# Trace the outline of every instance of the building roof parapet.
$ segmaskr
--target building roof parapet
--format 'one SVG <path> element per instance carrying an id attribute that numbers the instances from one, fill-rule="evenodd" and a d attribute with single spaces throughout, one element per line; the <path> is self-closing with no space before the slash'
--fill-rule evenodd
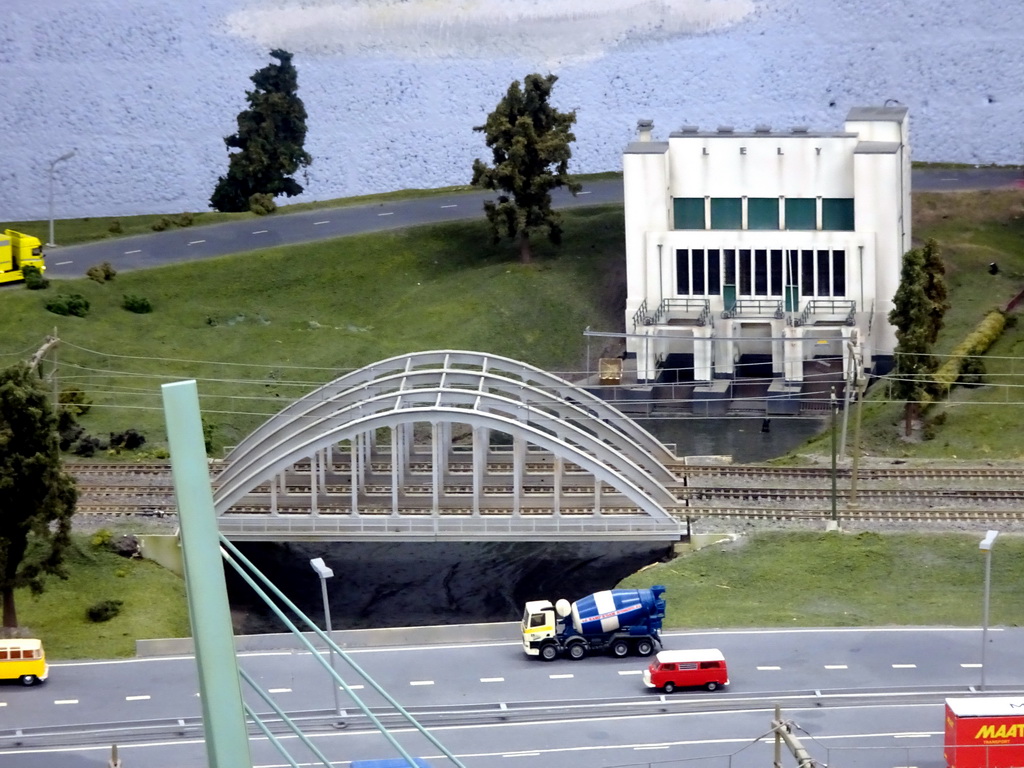
<path id="1" fill-rule="evenodd" d="M 625 154 L 663 154 L 668 152 L 669 146 L 668 141 L 634 141 L 627 145 L 625 150 Z"/>
<path id="2" fill-rule="evenodd" d="M 897 154 L 902 145 L 900 142 L 874 141 L 860 141 L 857 145 L 854 151 L 855 154 Z"/>
<path id="3" fill-rule="evenodd" d="M 901 105 L 895 106 L 874 106 L 854 107 L 850 109 L 846 118 L 847 121 L 882 121 L 901 122 L 908 113 L 908 107 Z"/>

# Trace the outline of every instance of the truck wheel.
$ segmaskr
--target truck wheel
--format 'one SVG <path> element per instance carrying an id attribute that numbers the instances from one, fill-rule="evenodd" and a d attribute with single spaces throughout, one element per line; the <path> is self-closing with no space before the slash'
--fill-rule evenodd
<path id="1" fill-rule="evenodd" d="M 640 639 L 636 645 L 636 652 L 639 656 L 644 657 L 650 656 L 654 650 L 654 643 L 647 639 Z"/>
<path id="2" fill-rule="evenodd" d="M 665 694 L 670 694 L 674 691 L 676 687 L 674 683 L 670 681 L 665 683 L 662 689 Z"/>
<path id="3" fill-rule="evenodd" d="M 34 675 L 22 675 L 19 679 L 22 685 L 26 686 L 30 686 L 34 685 L 38 682 L 38 678 Z"/>
<path id="4" fill-rule="evenodd" d="M 713 691 L 717 689 L 718 687 L 718 683 L 713 681 L 709 681 L 705 686 L 708 691 Z"/>
<path id="5" fill-rule="evenodd" d="M 558 653 L 557 647 L 553 644 L 546 644 L 540 650 L 540 657 L 545 661 L 552 661 L 557 657 Z"/>
<path id="6" fill-rule="evenodd" d="M 629 646 L 627 642 L 623 640 L 620 640 L 613 643 L 611 647 L 611 654 L 617 658 L 622 658 L 628 655 L 629 651 Z"/>
<path id="7" fill-rule="evenodd" d="M 583 659 L 587 651 L 582 643 L 577 643 L 570 646 L 567 651 L 569 656 L 573 660 Z"/>

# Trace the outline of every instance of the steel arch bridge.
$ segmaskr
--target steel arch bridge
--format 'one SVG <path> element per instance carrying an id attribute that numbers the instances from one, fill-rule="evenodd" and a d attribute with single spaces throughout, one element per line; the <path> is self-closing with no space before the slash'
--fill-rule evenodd
<path id="1" fill-rule="evenodd" d="M 603 538 L 618 540 L 677 540 L 683 532 L 678 516 L 684 506 L 669 489 L 675 478 L 665 463 L 676 458 L 659 441 L 605 401 L 550 373 L 511 359 L 477 352 L 447 350 L 422 352 L 391 358 L 342 376 L 294 402 L 268 420 L 231 451 L 217 479 L 214 501 L 220 530 L 234 540 L 418 540 L 565 540 Z M 511 445 L 492 445 L 497 432 Z"/>

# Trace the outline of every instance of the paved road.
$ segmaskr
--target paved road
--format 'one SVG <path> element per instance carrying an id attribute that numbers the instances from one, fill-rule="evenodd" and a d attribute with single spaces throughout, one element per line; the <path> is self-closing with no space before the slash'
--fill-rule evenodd
<path id="1" fill-rule="evenodd" d="M 547 664 L 526 658 L 517 643 L 358 649 L 351 657 L 405 707 L 421 711 L 439 739 L 470 768 L 506 766 L 511 758 L 532 757 L 571 768 L 591 768 L 735 753 L 766 730 L 776 701 L 814 735 L 818 759 L 830 737 L 840 744 L 901 750 L 912 733 L 925 761 L 887 758 L 883 763 L 843 754 L 842 765 L 939 765 L 943 696 L 968 695 L 979 682 L 980 629 L 884 628 L 667 633 L 666 647 L 720 647 L 729 661 L 732 684 L 722 692 L 682 692 L 668 696 L 643 688 L 640 674 L 647 660 L 603 657 Z M 204 765 L 202 747 L 194 727 L 161 731 L 144 745 L 128 743 L 125 733 L 154 719 L 193 721 L 200 713 L 193 659 L 173 658 L 56 664 L 48 683 L 31 688 L 0 686 L 0 768 L 54 765 L 77 766 L 103 765 L 100 747 L 46 746 L 27 735 L 30 728 L 48 725 L 79 731 L 111 726 L 106 744 L 120 740 L 130 765 L 165 766 Z M 240 664 L 284 710 L 324 725 L 332 706 L 331 684 L 309 652 L 241 654 Z M 1024 629 L 995 628 L 989 631 L 987 689 L 1006 695 L 1024 693 Z M 353 722 L 344 732 L 317 730 L 316 743 L 334 759 L 348 760 L 390 753 L 381 738 Z M 255 763 L 266 766 L 283 764 L 263 739 L 252 740 Z M 731 765 L 767 764 L 758 750 L 757 759 L 743 751 Z M 357 692 L 371 707 L 384 704 L 380 695 L 364 687 Z M 353 686 L 364 683 L 339 661 L 343 678 Z M 417 751 L 434 757 L 437 749 L 411 740 Z M 491 715 L 474 720 L 467 712 L 485 706 Z M 253 695 L 246 696 L 258 712 L 268 708 Z"/>
<path id="2" fill-rule="evenodd" d="M 52 278 L 81 277 L 90 266 L 108 261 L 119 271 L 148 268 L 283 245 L 292 245 L 350 235 L 482 216 L 482 201 L 495 195 L 474 191 L 440 196 L 267 217 L 255 220 L 168 231 L 83 245 L 51 248 L 47 254 L 47 275 Z M 1022 179 L 1020 170 L 983 168 L 979 169 L 923 169 L 913 171 L 913 191 L 947 191 L 1018 186 Z M 616 179 L 588 183 L 577 198 L 559 190 L 554 195 L 556 206 L 563 208 L 618 203 L 623 199 L 622 182 Z"/>

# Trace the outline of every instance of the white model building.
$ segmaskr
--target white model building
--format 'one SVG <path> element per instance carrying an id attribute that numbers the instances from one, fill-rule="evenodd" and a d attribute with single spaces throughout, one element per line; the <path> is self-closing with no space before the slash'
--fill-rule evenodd
<path id="1" fill-rule="evenodd" d="M 777 132 L 764 125 L 743 133 L 725 125 L 710 132 L 686 125 L 663 142 L 652 140 L 652 121 L 638 121 L 638 138 L 624 150 L 625 231 L 627 270 L 627 357 L 635 358 L 637 382 L 657 382 L 664 368 L 678 368 L 695 382 L 694 399 L 728 399 L 732 381 L 744 375 L 743 362 L 771 374 L 768 412 L 793 412 L 786 400 L 800 396 L 806 363 L 821 358 L 841 359 L 845 375 L 852 365 L 882 372 L 890 367 L 896 339 L 887 318 L 899 280 L 902 256 L 911 247 L 910 162 L 907 109 L 901 106 L 851 108 L 841 132 L 813 132 L 803 126 Z"/>

